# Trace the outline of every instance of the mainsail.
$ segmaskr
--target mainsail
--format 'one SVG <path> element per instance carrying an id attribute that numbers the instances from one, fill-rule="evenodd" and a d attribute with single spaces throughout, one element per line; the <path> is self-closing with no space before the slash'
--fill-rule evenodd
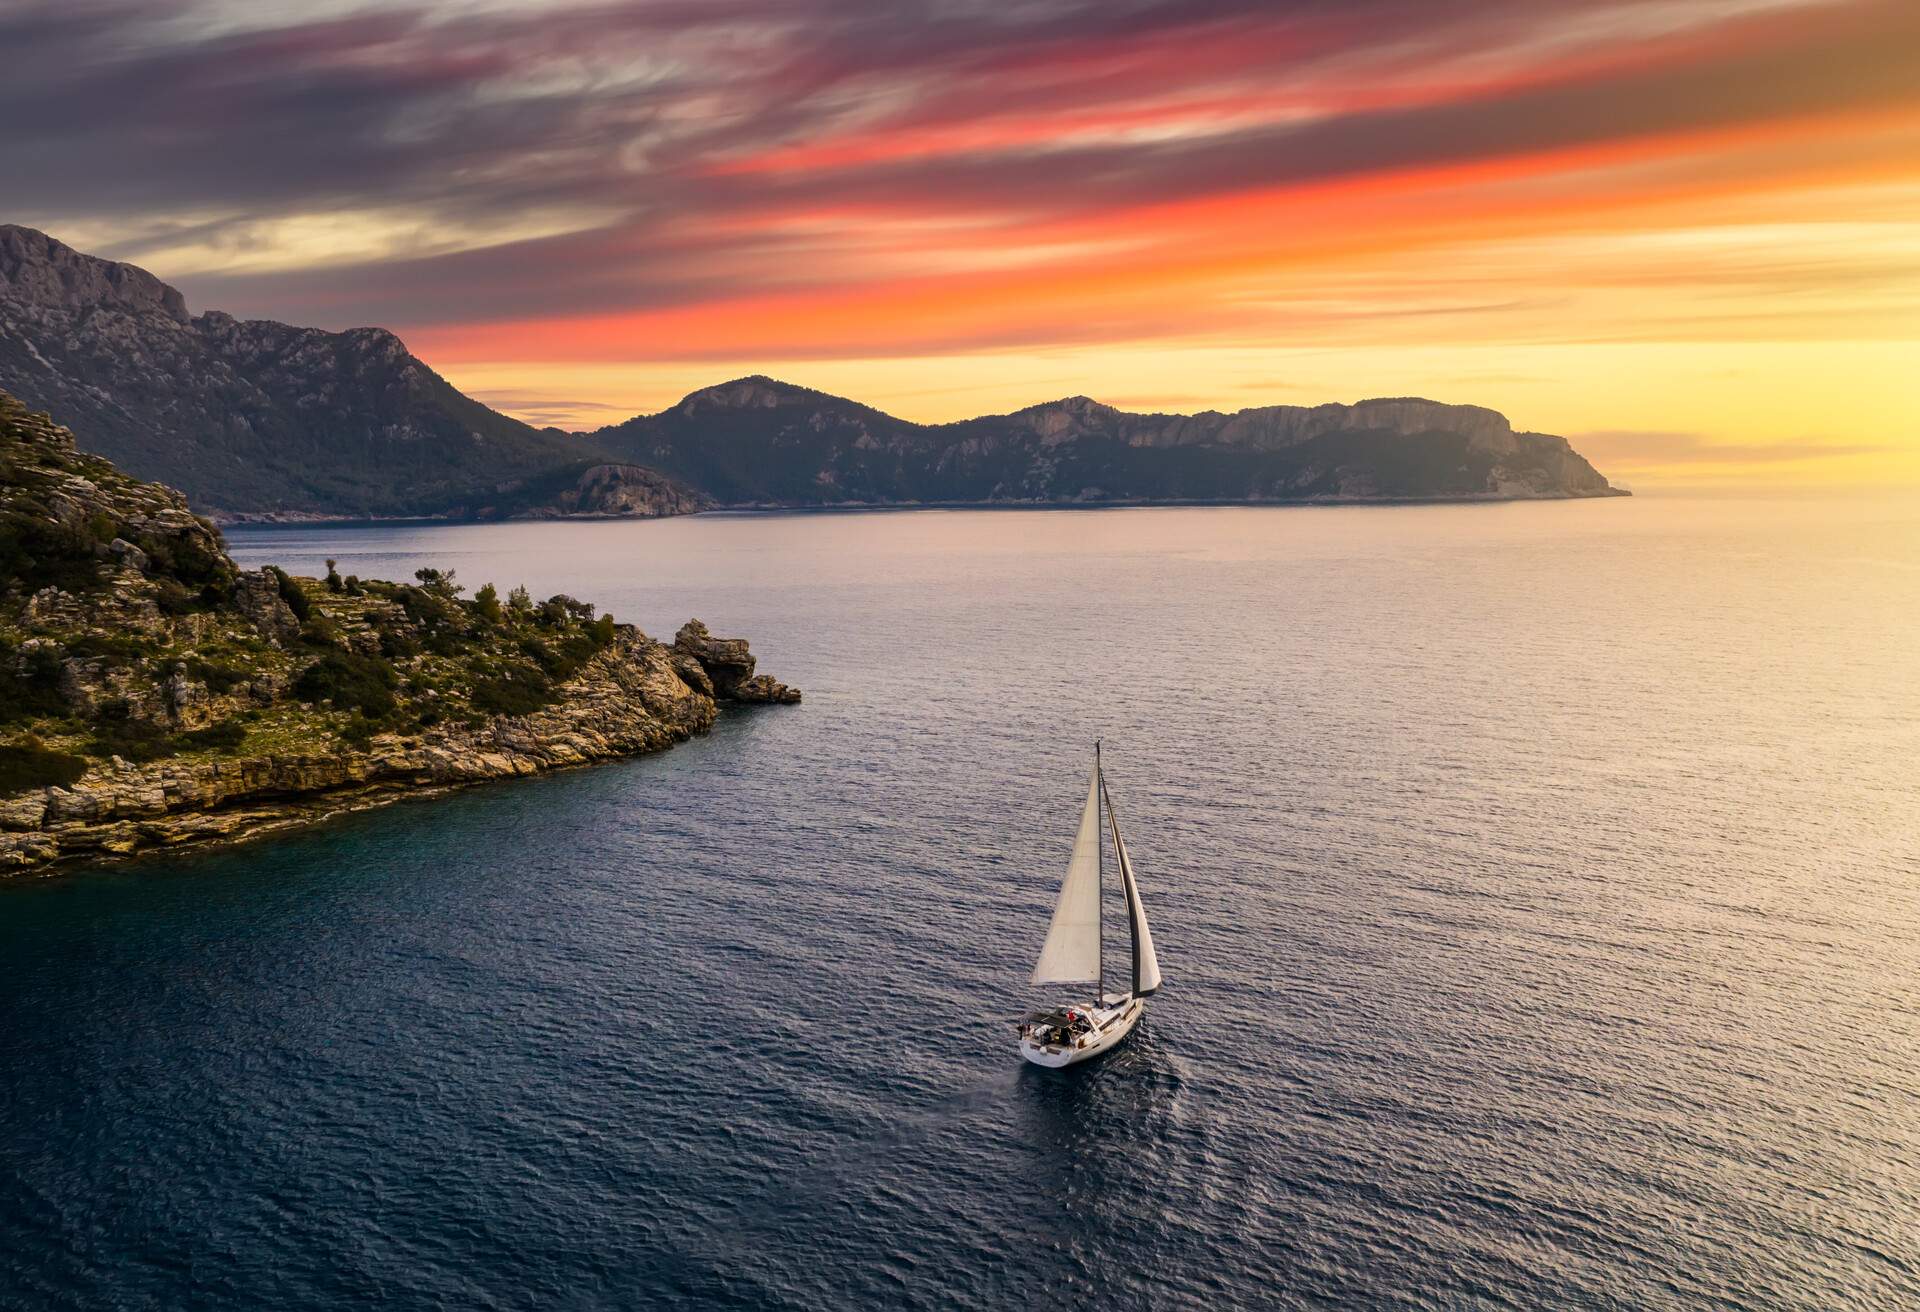
<path id="1" fill-rule="evenodd" d="M 1068 868 L 1031 981 L 1035 985 L 1096 980 L 1101 972 L 1100 949 L 1101 882 L 1100 877 L 1100 772 L 1096 762 Z"/>
<path id="2" fill-rule="evenodd" d="M 1131 991 L 1134 996 L 1141 997 L 1151 994 L 1160 986 L 1161 977 L 1150 929 L 1139 894 L 1128 853 L 1109 803 L 1109 814 L 1113 824 L 1113 838 L 1127 903 L 1132 945 L 1132 972 Z"/>

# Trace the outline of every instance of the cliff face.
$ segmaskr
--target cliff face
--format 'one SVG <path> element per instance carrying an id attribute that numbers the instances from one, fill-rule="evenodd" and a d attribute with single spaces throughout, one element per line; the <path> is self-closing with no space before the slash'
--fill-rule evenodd
<path id="1" fill-rule="evenodd" d="M 671 409 L 596 433 L 595 441 L 708 490 L 720 504 L 825 505 L 841 503 L 1348 500 L 1606 496 L 1617 492 L 1559 436 L 1514 432 L 1505 417 L 1491 410 L 1404 397 L 1310 407 L 1280 406 L 1193 415 L 1132 414 L 1082 396 L 953 424 L 919 426 L 847 400 L 761 378 L 748 378 L 696 392 Z"/>
<path id="2" fill-rule="evenodd" d="M 525 425 L 462 395 L 383 329 L 363 328 L 337 333 L 210 312 L 190 317 L 182 294 L 138 268 L 84 255 L 35 230 L 0 225 L 0 387 L 81 431 L 90 447 L 139 477 L 167 479 L 207 511 L 262 516 L 480 516 L 502 500 L 522 510 L 539 508 L 521 487 L 530 478 L 565 488 L 608 458 L 575 437 Z"/>
<path id="3" fill-rule="evenodd" d="M 744 641 L 712 638 L 694 621 L 670 648 L 568 596 L 537 603 L 518 590 L 504 600 L 489 586 L 469 598 L 451 576 L 424 570 L 417 586 L 347 578 L 311 580 L 236 568 L 212 525 L 192 514 L 177 491 L 126 477 L 105 460 L 77 452 L 70 433 L 0 392 L 0 874 L 65 858 L 259 833 L 416 790 L 488 780 L 661 748 L 710 728 L 720 703 L 798 701 L 798 692 L 758 675 Z"/>

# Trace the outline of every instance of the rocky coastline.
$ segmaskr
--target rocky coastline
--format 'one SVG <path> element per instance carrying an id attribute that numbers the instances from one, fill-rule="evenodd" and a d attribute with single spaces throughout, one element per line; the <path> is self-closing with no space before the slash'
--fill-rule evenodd
<path id="1" fill-rule="evenodd" d="M 693 619 L 668 646 L 630 627 L 563 688 L 563 701 L 530 715 L 495 717 L 478 727 L 378 738 L 364 750 L 323 742 L 317 749 L 136 764 L 114 757 L 70 786 L 41 788 L 0 798 L 0 877 L 82 858 L 116 857 L 194 843 L 231 842 L 300 827 L 340 814 L 432 792 L 658 751 L 710 730 L 723 705 L 798 703 L 801 693 L 753 670 L 755 660 L 743 639 L 714 639 Z"/>
<path id="2" fill-rule="evenodd" d="M 665 643 L 567 596 L 536 602 L 519 588 L 503 599 L 490 583 L 468 597 L 449 571 L 421 570 L 413 584 L 237 568 L 212 524 L 192 514 L 177 491 L 131 478 L 74 446 L 72 434 L 0 393 L 0 877 L 59 864 L 260 835 L 403 797 L 663 749 L 709 729 L 724 706 L 799 702 L 800 693 L 761 673 L 745 640 L 714 636 L 696 619 Z"/>

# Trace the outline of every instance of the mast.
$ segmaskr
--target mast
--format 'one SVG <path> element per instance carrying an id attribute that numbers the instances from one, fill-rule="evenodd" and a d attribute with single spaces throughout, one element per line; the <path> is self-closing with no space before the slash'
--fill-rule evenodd
<path id="1" fill-rule="evenodd" d="M 1099 896 L 1096 905 L 1099 909 L 1096 925 L 1098 960 L 1095 1005 L 1096 1010 L 1104 1005 L 1104 862 L 1096 843 L 1096 873 Z M 1106 791 L 1101 763 L 1101 740 L 1097 738 L 1095 776 L 1102 798 L 1106 798 Z M 1107 808 L 1111 816 L 1110 802 Z"/>
<path id="2" fill-rule="evenodd" d="M 1100 775 L 1100 790 L 1108 819 L 1116 856 L 1116 863 L 1120 866 L 1124 895 L 1128 881 L 1124 852 L 1116 814 L 1102 771 Z M 1139 959 L 1138 932 L 1133 922 L 1130 903 L 1129 908 L 1129 926 L 1131 938 L 1131 956 L 1130 995 L 1138 991 Z"/>

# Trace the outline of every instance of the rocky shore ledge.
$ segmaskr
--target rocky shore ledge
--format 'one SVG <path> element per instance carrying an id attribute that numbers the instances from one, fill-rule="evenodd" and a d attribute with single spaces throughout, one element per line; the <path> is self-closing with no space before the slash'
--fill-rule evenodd
<path id="1" fill-rule="evenodd" d="M 207 840 L 235 840 L 278 831 L 427 791 L 530 774 L 664 749 L 712 728 L 721 703 L 797 703 L 802 694 L 764 675 L 755 675 L 745 640 L 709 638 L 701 621 L 692 620 L 669 647 L 629 626 L 561 689 L 562 701 L 529 715 L 495 717 L 478 726 L 409 736 L 379 735 L 364 751 L 325 741 L 316 748 L 134 764 L 115 756 L 69 786 L 40 788 L 0 798 L 0 875 L 82 857 L 113 856 Z"/>
<path id="2" fill-rule="evenodd" d="M 520 588 L 503 600 L 490 583 L 468 598 L 451 573 L 422 569 L 415 584 L 238 570 L 211 524 L 191 514 L 173 489 L 132 479 L 74 448 L 71 434 L 0 393 L 0 876 L 57 862 L 259 835 L 418 793 L 662 749 L 709 729 L 724 704 L 798 702 L 800 693 L 760 673 L 745 640 L 716 637 L 694 619 L 667 645 L 568 596 L 536 602 Z"/>

